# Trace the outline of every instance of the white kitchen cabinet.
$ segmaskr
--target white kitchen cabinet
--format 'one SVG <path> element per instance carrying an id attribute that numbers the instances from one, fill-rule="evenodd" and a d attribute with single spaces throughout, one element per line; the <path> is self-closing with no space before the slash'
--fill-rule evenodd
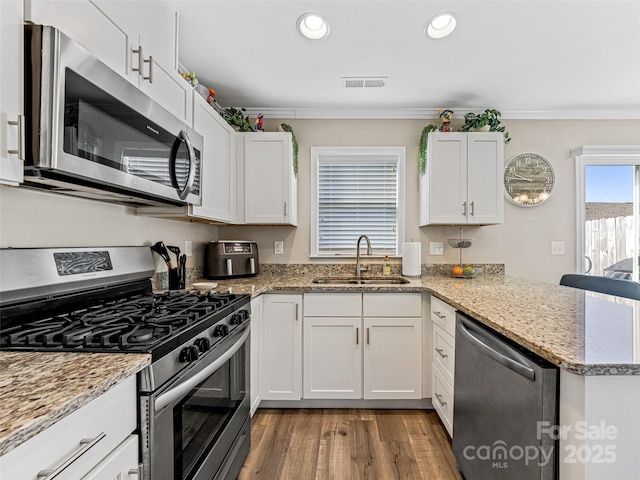
<path id="1" fill-rule="evenodd" d="M 139 439 L 137 435 L 130 435 L 127 439 L 112 452 L 97 466 L 88 473 L 82 480 L 142 480 L 141 471 L 138 467 L 138 459 Z"/>
<path id="2" fill-rule="evenodd" d="M 303 398 L 308 399 L 362 399 L 362 322 L 360 317 L 304 317 L 304 347 Z"/>
<path id="3" fill-rule="evenodd" d="M 263 317 L 263 296 L 259 296 L 251 299 L 251 319 L 250 354 L 250 413 L 252 417 L 259 405 L 261 400 L 260 392 L 261 380 L 261 345 Z"/>
<path id="4" fill-rule="evenodd" d="M 455 309 L 444 301 L 432 296 L 431 301 L 431 319 L 433 323 L 432 358 L 433 362 L 432 385 L 432 403 L 442 422 L 451 437 L 453 434 L 453 414 L 455 359 L 455 332 L 456 326 Z"/>
<path id="5" fill-rule="evenodd" d="M 291 134 L 286 132 L 241 133 L 238 137 L 238 157 L 243 166 L 243 175 L 239 180 L 242 186 L 238 193 L 238 222 L 248 224 L 272 224 L 297 225 L 297 182 L 293 167 L 293 154 Z"/>
<path id="6" fill-rule="evenodd" d="M 417 293 L 363 293 L 364 332 L 364 365 L 363 386 L 365 399 L 420 399 L 422 395 L 422 341 L 421 294 Z"/>
<path id="7" fill-rule="evenodd" d="M 422 338 L 421 293 L 312 293 L 304 295 L 304 399 L 420 399 L 422 395 Z"/>
<path id="8" fill-rule="evenodd" d="M 192 102 L 193 88 L 177 73 L 177 17 L 169 3 L 149 0 L 134 2 L 114 0 L 25 0 L 25 19 L 33 23 L 54 26 L 81 45 L 100 60 L 131 82 L 169 111 L 182 120 L 190 124 L 192 120 Z"/>
<path id="9" fill-rule="evenodd" d="M 303 398 L 308 399 L 362 399 L 362 295 L 358 293 L 310 293 L 304 295 L 304 326 L 303 335 L 304 341 Z"/>
<path id="10" fill-rule="evenodd" d="M 504 205 L 502 180 L 504 157 L 504 140 L 501 132 L 474 133 L 451 132 L 431 132 L 428 138 L 428 153 L 425 174 L 420 177 L 419 190 L 419 225 L 435 224 L 446 225 L 482 225 L 503 223 L 504 219 Z"/>
<path id="11" fill-rule="evenodd" d="M 129 470 L 137 471 L 139 461 L 136 435 L 134 443 L 131 434 L 135 431 L 137 423 L 137 412 L 136 378 L 134 374 L 82 407 L 20 445 L 0 458 L 0 479 L 10 480 L 37 479 L 40 472 L 60 470 L 55 480 L 75 480 L 83 478 L 96 468 L 104 468 L 109 475 L 88 476 L 90 478 L 118 478 L 117 474 L 111 475 L 116 469 L 128 474 Z M 122 446 L 126 453 L 119 452 L 110 458 L 110 454 Z M 130 442 L 137 444 L 134 452 Z"/>
<path id="12" fill-rule="evenodd" d="M 0 5 L 0 139 L 0 184 L 17 186 L 23 179 L 23 163 L 24 153 L 20 144 L 22 136 L 20 130 L 23 119 L 23 81 L 24 25 L 22 0 L 1 0 Z"/>
<path id="13" fill-rule="evenodd" d="M 302 294 L 269 294 L 264 295 L 261 352 L 261 377 L 260 394 L 261 400 L 300 400 L 302 391 Z"/>

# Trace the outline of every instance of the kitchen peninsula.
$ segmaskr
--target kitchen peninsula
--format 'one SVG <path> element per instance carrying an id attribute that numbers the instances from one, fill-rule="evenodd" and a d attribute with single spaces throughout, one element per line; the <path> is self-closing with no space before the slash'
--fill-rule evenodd
<path id="1" fill-rule="evenodd" d="M 640 302 L 546 283 L 500 275 L 481 275 L 473 279 L 457 279 L 446 276 L 424 276 L 402 285 L 373 285 L 361 286 L 314 284 L 313 279 L 328 274 L 321 267 L 283 266 L 283 269 L 271 272 L 267 267 L 258 277 L 220 281 L 217 288 L 223 291 L 230 287 L 234 293 L 248 293 L 255 297 L 264 293 L 351 292 L 422 292 L 438 298 L 556 365 L 560 368 L 560 431 L 556 433 L 560 442 L 560 480 L 582 479 L 633 478 L 640 467 L 640 459 L 636 453 L 640 440 L 640 417 L 637 413 L 637 400 L 640 396 Z"/>

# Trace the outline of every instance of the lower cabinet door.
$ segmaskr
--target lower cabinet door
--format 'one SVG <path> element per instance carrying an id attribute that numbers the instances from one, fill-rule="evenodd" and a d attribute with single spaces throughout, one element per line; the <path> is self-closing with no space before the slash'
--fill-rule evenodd
<path id="1" fill-rule="evenodd" d="M 86 475 L 82 480 L 142 480 L 142 471 L 139 467 L 138 448 L 138 435 L 131 435 L 117 448 L 97 466 Z"/>
<path id="2" fill-rule="evenodd" d="M 264 296 L 263 311 L 261 357 L 261 370 L 260 396 L 262 400 L 300 400 L 302 391 L 302 307 L 302 295 L 282 294 L 270 294 Z"/>
<path id="3" fill-rule="evenodd" d="M 305 317 L 303 330 L 304 346 L 303 398 L 308 399 L 360 399 L 362 395 L 362 340 L 361 321 L 360 317 Z"/>
<path id="4" fill-rule="evenodd" d="M 422 321 L 420 317 L 391 318 L 364 318 L 364 399 L 420 399 L 422 392 L 421 348 L 422 344 Z"/>

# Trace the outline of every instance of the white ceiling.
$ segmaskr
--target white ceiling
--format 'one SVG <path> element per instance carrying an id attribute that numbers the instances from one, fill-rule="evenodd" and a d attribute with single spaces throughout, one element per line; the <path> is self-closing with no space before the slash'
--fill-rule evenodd
<path id="1" fill-rule="evenodd" d="M 613 1 L 607 0 L 518 0 L 484 1 L 337 0 L 315 1 L 293 0 L 172 0 L 180 15 L 179 58 L 182 65 L 195 71 L 201 84 L 215 88 L 220 105 L 242 107 L 271 116 L 294 118 L 431 118 L 439 107 L 453 109 L 457 118 L 469 111 L 497 108 L 505 118 L 603 118 L 640 119 L 640 0 Z M 296 21 L 301 14 L 312 11 L 322 14 L 330 24 L 330 36 L 317 42 L 305 39 L 296 31 Z M 423 34 L 426 23 L 436 12 L 455 12 L 458 26 L 451 36 L 441 40 L 430 40 Z M 340 85 L 342 76 L 387 76 L 387 87 L 381 89 L 347 90 Z"/>

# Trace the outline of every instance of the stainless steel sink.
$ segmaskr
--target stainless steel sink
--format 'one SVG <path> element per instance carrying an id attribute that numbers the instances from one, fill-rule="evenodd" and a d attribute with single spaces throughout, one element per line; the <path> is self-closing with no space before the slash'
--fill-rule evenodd
<path id="1" fill-rule="evenodd" d="M 315 284 L 338 285 L 371 285 L 369 284 L 378 285 L 403 284 L 409 283 L 409 280 L 402 277 L 324 277 L 315 279 L 311 282 Z"/>

